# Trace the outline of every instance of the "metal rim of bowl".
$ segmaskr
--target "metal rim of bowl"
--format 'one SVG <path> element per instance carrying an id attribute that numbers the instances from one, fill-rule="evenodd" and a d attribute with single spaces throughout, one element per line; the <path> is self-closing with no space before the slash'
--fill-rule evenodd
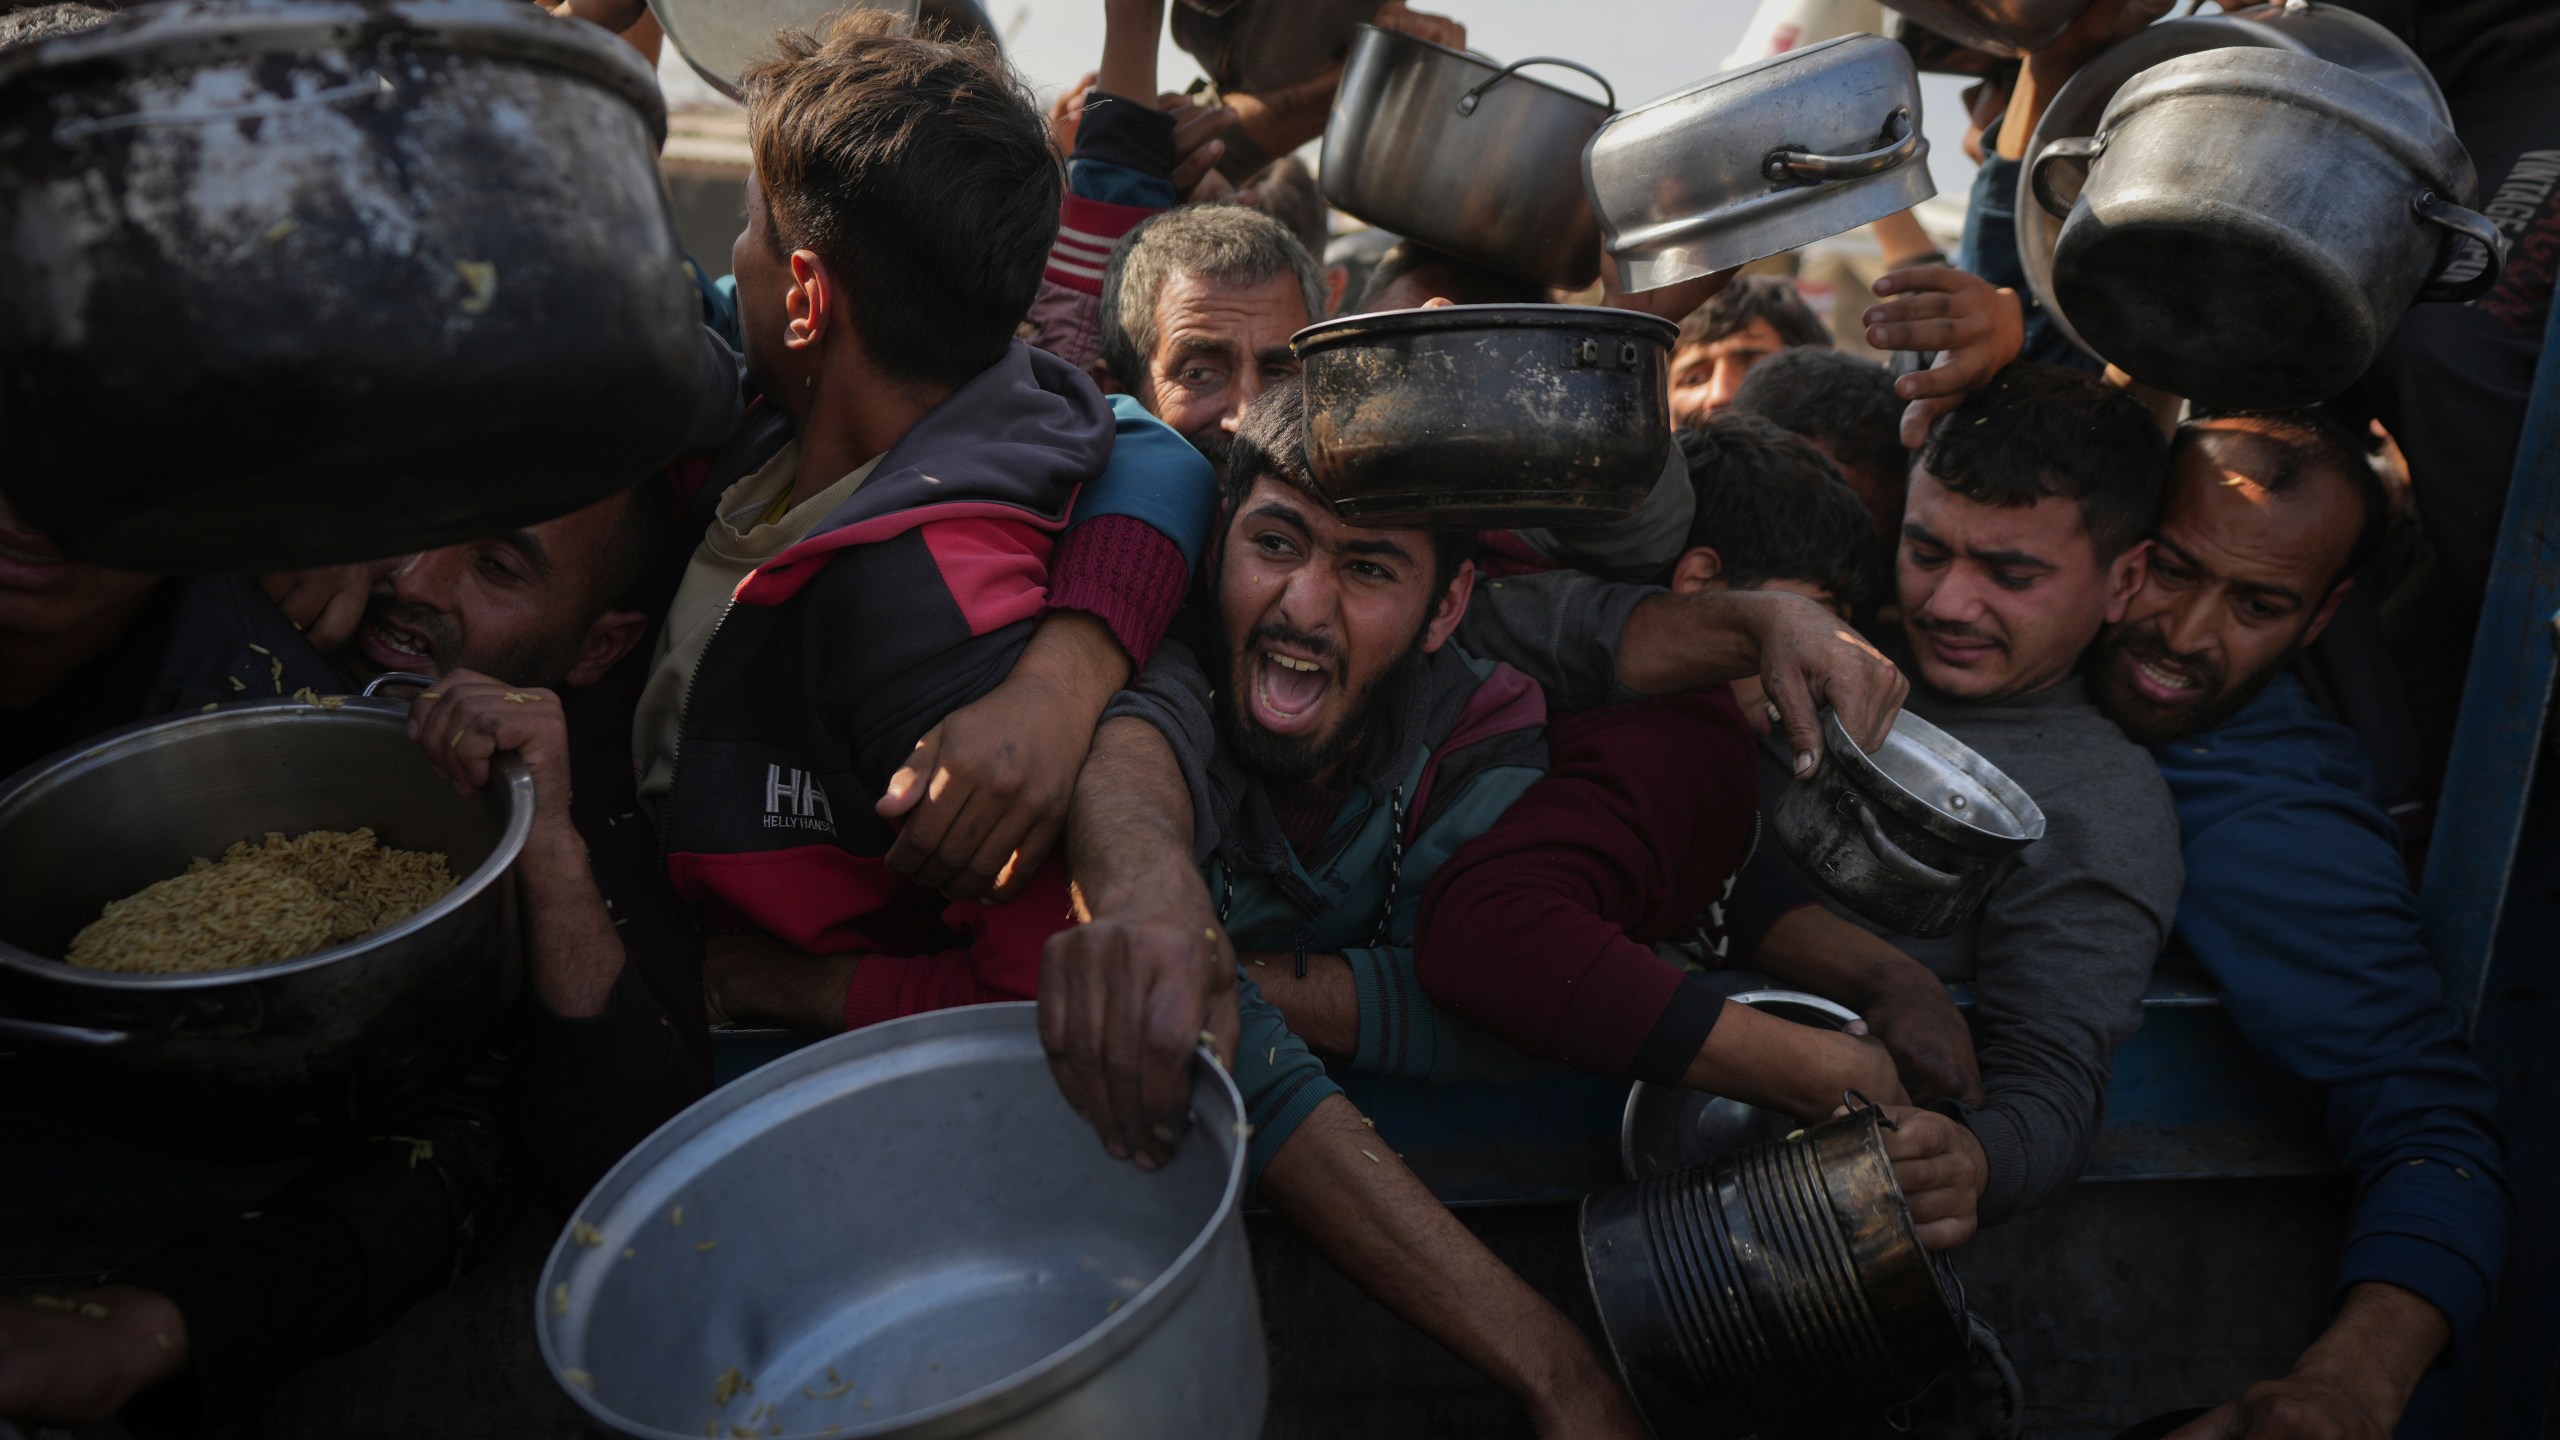
<path id="1" fill-rule="evenodd" d="M 1865 780 L 1857 786 L 1912 822 L 1960 843 L 1973 836 L 2011 849 L 2043 838 L 2047 821 L 2035 799 L 2002 770 L 1950 734 L 1906 708 L 1895 717 L 1895 734 L 1909 724 L 1908 739 L 1935 753 L 1990 792 L 2018 819 L 2017 834 L 1994 831 L 1960 818 L 1917 795 L 1884 770 L 1847 733 L 1835 710 L 1825 707 L 1823 715 L 1827 752 L 1840 756 L 1848 769 Z"/>
<path id="2" fill-rule="evenodd" d="M 1739 992 L 1724 997 L 1728 1002 L 1748 1005 L 1756 1009 L 1792 1006 L 1811 1009 L 1837 1022 L 1836 1030 L 1863 1018 L 1856 1012 L 1828 998 L 1806 992 L 1771 988 Z M 1642 1102 L 1654 1091 L 1678 1096 L 1710 1093 L 1689 1091 L 1686 1087 L 1660 1086 L 1639 1080 L 1632 1082 L 1622 1112 L 1620 1135 L 1621 1171 L 1630 1183 L 1643 1178 L 1636 1164 L 1636 1124 Z M 1733 1098 L 1714 1095 L 1715 1100 Z"/>
<path id="3" fill-rule="evenodd" d="M 1499 77 L 1504 84 L 1521 81 L 1562 98 L 1578 102 L 1595 111 L 1603 122 L 1622 112 L 1614 106 L 1528 75 L 1522 69 L 1505 66 L 1480 53 L 1452 48 L 1417 36 L 1364 22 L 1355 28 L 1345 58 L 1346 65 L 1363 37 L 1363 32 L 1372 31 L 1387 37 L 1385 45 L 1411 47 L 1459 60 L 1484 72 L 1476 83 L 1487 84 Z M 1523 60 L 1515 65 L 1527 65 L 1529 61 Z"/>
<path id="4" fill-rule="evenodd" d="M 429 928 L 484 893 L 515 862 L 529 836 L 534 810 L 533 779 L 520 763 L 509 756 L 497 765 L 508 789 L 508 818 L 489 855 L 442 897 L 404 919 L 350 941 L 283 960 L 210 971 L 158 974 L 94 970 L 30 951 L 0 937 L 0 967 L 51 983 L 140 992 L 210 989 L 317 969 Z M 350 695 L 335 707 L 287 699 L 270 699 L 181 715 L 149 719 L 113 729 L 40 760 L 0 786 L 0 815 L 6 815 L 24 798 L 115 763 L 138 739 L 186 729 L 223 727 L 241 723 L 326 723 L 405 724 L 406 703 Z"/>
<path id="5" fill-rule="evenodd" d="M 1660 317 L 1615 307 L 1556 304 L 1503 304 L 1495 305 L 1456 305 L 1369 312 L 1316 322 L 1291 335 L 1289 345 L 1300 358 L 1316 351 L 1377 338 L 1492 330 L 1536 330 L 1621 332 L 1660 343 L 1666 350 L 1678 340 L 1679 326 Z"/>
<path id="6" fill-rule="evenodd" d="M 831 1068 L 878 1058 L 906 1041 L 979 1030 L 1002 1040 L 1014 1016 L 1036 1015 L 1037 1002 L 1019 1001 L 965 1006 L 904 1017 L 820 1040 L 715 1090 L 670 1120 L 615 1162 L 565 1222 L 541 1270 L 533 1301 L 537 1338 L 545 1365 L 557 1386 L 583 1410 L 614 1432 L 654 1440 L 690 1440 L 690 1434 L 663 1430 L 622 1415 L 582 1386 L 570 1382 L 556 1343 L 549 1298 L 568 1264 L 590 1250 L 574 1238 L 578 1223 L 597 1224 L 589 1215 L 599 1196 L 619 1196 L 657 1163 L 754 1103 Z M 933 1425 L 1006 1395 L 1001 1411 L 983 1417 L 990 1426 L 1027 1411 L 1095 1374 L 1121 1348 L 1113 1343 L 1123 1332 L 1151 1330 L 1165 1318 L 1167 1297 L 1200 1281 L 1199 1260 L 1241 1203 L 1249 1139 L 1235 1134 L 1219 1204 L 1181 1251 L 1138 1293 L 1071 1342 L 1019 1370 L 936 1405 L 833 1432 L 839 1440 L 862 1440 Z M 1230 1125 L 1242 1125 L 1247 1110 L 1226 1068 L 1202 1051 L 1195 1070 L 1212 1075 L 1232 1114 Z M 1195 1118 L 1190 1138 L 1204 1138 L 1209 1125 Z"/>

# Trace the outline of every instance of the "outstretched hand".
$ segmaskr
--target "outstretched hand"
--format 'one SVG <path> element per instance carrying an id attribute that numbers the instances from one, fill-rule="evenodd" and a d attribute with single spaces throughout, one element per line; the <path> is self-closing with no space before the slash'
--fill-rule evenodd
<path id="1" fill-rule="evenodd" d="M 1936 359 L 1928 369 L 1902 376 L 1894 383 L 1897 395 L 1909 402 L 1901 423 L 1900 441 L 1909 450 L 1925 444 L 1930 425 L 2016 360 L 2024 346 L 2023 307 L 2015 291 L 1950 266 L 1926 265 L 1890 272 L 1874 282 L 1874 292 L 1885 299 L 1862 316 L 1868 343 L 1882 350 L 1936 351 Z"/>
<path id="2" fill-rule="evenodd" d="M 1818 769 L 1824 749 L 1820 711 L 1825 705 L 1836 711 L 1848 736 L 1864 750 L 1872 751 L 1885 741 L 1908 693 L 1908 680 L 1892 662 L 1831 611 L 1801 596 L 1762 591 L 1768 602 L 1754 613 L 1762 687 L 1788 736 L 1797 778 L 1807 778 Z"/>
<path id="3" fill-rule="evenodd" d="M 1228 935 L 1216 922 L 1195 873 L 1134 908 L 1098 917 L 1052 936 L 1046 944 L 1038 997 L 1038 1025 L 1053 1074 L 1070 1105 L 1096 1129 L 1109 1153 L 1152 1171 L 1166 1162 L 1188 1126 L 1192 1067 L 1204 1038 L 1222 1062 L 1231 1065 L 1240 1037 L 1240 1016 L 1235 956 Z"/>

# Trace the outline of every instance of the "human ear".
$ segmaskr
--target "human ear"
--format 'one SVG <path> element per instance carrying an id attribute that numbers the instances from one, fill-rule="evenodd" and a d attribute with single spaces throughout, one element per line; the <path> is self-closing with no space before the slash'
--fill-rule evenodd
<path id="1" fill-rule="evenodd" d="M 1470 561 L 1462 564 L 1438 598 L 1420 647 L 1423 653 L 1434 653 L 1445 644 L 1463 617 L 1471 596 L 1476 574 L 1474 563 Z"/>
<path id="2" fill-rule="evenodd" d="M 2130 547 L 2109 565 L 2104 623 L 2113 624 L 2122 620 L 2132 600 L 2141 590 L 2146 580 L 2151 541 L 2147 538 Z"/>
<path id="3" fill-rule="evenodd" d="M 814 251 L 794 250 L 787 259 L 792 280 L 784 296 L 789 317 L 783 341 L 788 348 L 798 349 L 812 348 L 822 343 L 832 316 L 832 280 Z"/>
<path id="4" fill-rule="evenodd" d="M 1323 290 L 1326 319 L 1341 314 L 1346 299 L 1349 276 L 1347 267 L 1337 264 L 1327 268 L 1323 276 Z"/>
<path id="5" fill-rule="evenodd" d="M 2352 575 L 2336 583 L 2318 608 L 2299 642 L 2300 646 L 2307 647 L 2316 641 L 2331 622 L 2343 601 L 2356 584 Z"/>
<path id="6" fill-rule="evenodd" d="M 1727 589 L 1719 553 L 1711 547 L 1699 546 L 1684 552 L 1675 563 L 1669 587 L 1674 594 L 1686 594 Z"/>
<path id="7" fill-rule="evenodd" d="M 594 685 L 640 642 L 649 628 L 649 617 L 641 612 L 624 610 L 609 610 L 592 623 L 581 643 L 578 654 L 565 678 L 566 687 L 574 690 Z"/>

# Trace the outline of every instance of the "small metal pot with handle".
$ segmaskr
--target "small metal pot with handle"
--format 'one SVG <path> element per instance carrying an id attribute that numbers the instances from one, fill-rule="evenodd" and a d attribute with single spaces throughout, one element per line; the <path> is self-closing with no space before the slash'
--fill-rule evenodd
<path id="1" fill-rule="evenodd" d="M 2308 55 L 2273 49 L 2231 49 L 2173 58 L 2134 77 L 2109 102 L 2097 134 L 2049 142 L 2033 157 L 2029 179 L 2035 200 L 2063 221 L 2052 258 L 2052 294 L 2091 349 L 2142 382 L 2218 408 L 2289 408 L 2339 394 L 2365 371 L 2413 301 L 2470 301 L 2497 284 L 2505 243 L 2496 224 L 2470 208 L 2477 173 L 2453 131 L 2417 101 L 2355 70 Z M 2477 241 L 2488 260 L 2465 275 L 2447 273 L 2466 239 Z"/>
<path id="2" fill-rule="evenodd" d="M 1581 155 L 1615 108 L 1614 90 L 1600 74 L 1570 60 L 1539 56 L 1504 66 L 1414 37 L 1365 25 L 1356 34 L 1325 133 L 1319 174 L 1328 203 L 1370 224 L 1508 275 L 1563 289 L 1587 287 L 1599 274 L 1598 229 L 1582 182 Z M 1603 88 L 1605 104 L 1548 84 L 1523 72 L 1534 65 L 1576 70 Z"/>
<path id="3" fill-rule="evenodd" d="M 2046 819 L 2032 797 L 1990 762 L 1936 726 L 1905 709 L 1885 743 L 1870 754 L 1851 740 L 1834 711 L 1824 710 L 1825 760 L 1815 777 L 1793 783 L 1770 816 L 1776 839 L 1812 881 L 1860 915 L 1901 934 L 1927 939 L 1948 936 L 1981 904 L 2014 855 L 2044 835 Z"/>

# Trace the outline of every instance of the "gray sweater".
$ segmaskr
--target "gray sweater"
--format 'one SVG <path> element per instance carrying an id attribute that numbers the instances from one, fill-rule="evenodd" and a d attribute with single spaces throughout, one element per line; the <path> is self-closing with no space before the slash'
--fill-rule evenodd
<path id="1" fill-rule="evenodd" d="M 1908 707 L 1981 753 L 2032 794 L 2047 817 L 2048 830 L 1995 886 L 1984 907 L 1953 936 L 1929 942 L 1876 929 L 1945 979 L 1972 982 L 1976 999 L 1974 1026 L 1987 1101 L 1964 1116 L 1985 1150 L 1990 1170 L 1980 1218 L 1992 1224 L 2055 1198 L 2079 1176 L 2100 1118 L 2114 1050 L 2141 1025 L 2140 996 L 2172 924 L 2183 880 L 2177 824 L 2168 791 L 2149 755 L 2096 710 L 2077 677 L 2042 692 L 1994 704 L 1966 703 L 1934 693 L 1915 676 Z M 1545 687 L 1560 707 L 1589 706 L 1611 699 L 1617 643 L 1634 605 L 1652 590 L 1552 572 L 1479 585 L 1458 635 L 1472 652 L 1509 662 Z M 1792 782 L 1785 759 L 1764 748 L 1763 809 Z"/>

